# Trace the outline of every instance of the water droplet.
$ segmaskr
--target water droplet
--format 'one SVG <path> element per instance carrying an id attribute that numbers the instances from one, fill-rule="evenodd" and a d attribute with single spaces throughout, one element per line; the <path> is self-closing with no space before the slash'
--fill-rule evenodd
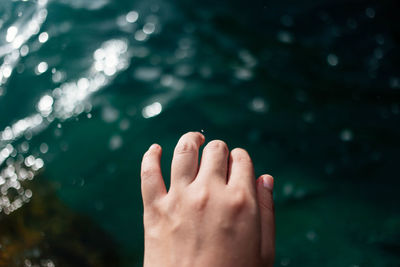
<path id="1" fill-rule="evenodd" d="M 6 40 L 6 41 L 11 43 L 15 38 L 18 32 L 18 28 L 15 26 L 11 26 L 7 29 Z"/>
<path id="2" fill-rule="evenodd" d="M 373 18 L 375 17 L 375 10 L 372 8 L 367 8 L 365 11 L 366 16 L 372 19 Z"/>
<path id="3" fill-rule="evenodd" d="M 294 191 L 294 188 L 293 184 L 289 183 L 286 183 L 283 187 L 283 192 L 284 196 L 288 197 L 288 196 L 292 195 Z"/>
<path id="4" fill-rule="evenodd" d="M 263 113 L 268 111 L 269 106 L 263 98 L 259 97 L 256 97 L 250 102 L 249 107 L 252 111 L 260 113 Z"/>
<path id="5" fill-rule="evenodd" d="M 49 95 L 44 95 L 40 100 L 37 107 L 38 107 L 39 112 L 44 116 L 48 116 L 52 111 L 52 106 L 54 102 L 53 98 Z"/>
<path id="6" fill-rule="evenodd" d="M 121 120 L 121 121 L 119 125 L 119 128 L 123 131 L 125 131 L 129 129 L 130 125 L 130 123 L 128 119 L 125 119 Z"/>
<path id="7" fill-rule="evenodd" d="M 40 146 L 40 152 L 44 154 L 48 152 L 48 148 L 49 149 L 47 144 L 46 143 L 42 143 Z"/>
<path id="8" fill-rule="evenodd" d="M 47 32 L 43 32 L 39 35 L 38 39 L 40 43 L 44 43 L 48 41 L 49 36 Z"/>
<path id="9" fill-rule="evenodd" d="M 143 32 L 148 35 L 153 33 L 155 30 L 155 25 L 156 24 L 152 23 L 148 22 L 150 23 L 146 23 L 143 28 Z"/>
<path id="10" fill-rule="evenodd" d="M 148 35 L 141 30 L 137 30 L 134 36 L 134 38 L 138 41 L 145 41 L 148 37 Z"/>
<path id="11" fill-rule="evenodd" d="M 162 109 L 162 105 L 158 102 L 154 102 L 154 103 L 147 106 L 142 110 L 142 114 L 144 118 L 150 118 L 156 116 L 161 113 Z"/>
<path id="12" fill-rule="evenodd" d="M 116 109 L 110 106 L 105 106 L 102 110 L 102 118 L 105 122 L 110 123 L 111 123 L 117 120 L 119 116 L 119 111 Z"/>
<path id="13" fill-rule="evenodd" d="M 35 71 L 37 75 L 39 75 L 47 71 L 48 69 L 48 64 L 45 62 L 41 62 L 37 65 L 36 70 L 37 71 Z"/>
<path id="14" fill-rule="evenodd" d="M 122 145 L 123 144 L 123 140 L 121 136 L 119 135 L 115 135 L 111 137 L 109 142 L 109 146 L 110 150 L 115 150 L 119 149 Z"/>
<path id="15" fill-rule="evenodd" d="M 400 88 L 400 78 L 396 77 L 391 77 L 389 81 L 389 83 L 390 87 L 394 89 L 396 88 Z"/>
<path id="16" fill-rule="evenodd" d="M 249 69 L 245 68 L 237 68 L 234 74 L 237 79 L 242 80 L 251 80 L 253 76 L 253 72 Z"/>
<path id="17" fill-rule="evenodd" d="M 132 23 L 136 22 L 139 17 L 139 16 L 138 12 L 131 10 L 133 11 L 128 12 L 126 16 L 126 21 L 130 23 Z"/>
<path id="18" fill-rule="evenodd" d="M 277 38 L 280 42 L 290 44 L 288 43 L 292 43 L 294 41 L 294 37 L 292 33 L 285 31 L 279 31 L 277 35 Z"/>
<path id="19" fill-rule="evenodd" d="M 317 237 L 317 235 L 315 231 L 311 230 L 306 233 L 306 237 L 308 240 L 314 242 L 312 241 L 316 241 Z"/>
<path id="20" fill-rule="evenodd" d="M 327 63 L 331 66 L 337 66 L 339 62 L 339 61 L 338 57 L 334 54 L 329 54 L 327 57 Z"/>
<path id="21" fill-rule="evenodd" d="M 139 67 L 137 68 L 136 68 L 133 74 L 134 78 L 140 81 L 148 82 L 153 81 L 159 78 L 161 74 L 161 69 L 156 67 Z"/>
<path id="22" fill-rule="evenodd" d="M 20 54 L 22 57 L 26 56 L 29 52 L 29 47 L 27 45 L 23 45 L 20 49 Z"/>
<path id="23" fill-rule="evenodd" d="M 345 142 L 348 142 L 352 140 L 353 138 L 353 132 L 349 129 L 345 129 L 340 132 L 340 139 Z"/>

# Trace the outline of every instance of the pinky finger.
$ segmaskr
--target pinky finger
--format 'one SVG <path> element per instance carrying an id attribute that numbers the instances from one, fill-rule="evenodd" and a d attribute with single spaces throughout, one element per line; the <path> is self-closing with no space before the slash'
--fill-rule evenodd
<path id="1" fill-rule="evenodd" d="M 265 266 L 272 266 L 274 260 L 275 248 L 275 229 L 274 208 L 272 192 L 273 188 L 274 180 L 272 176 L 268 175 L 263 175 L 258 178 L 257 183 L 257 195 L 260 212 L 261 222 L 261 255 L 263 262 Z"/>

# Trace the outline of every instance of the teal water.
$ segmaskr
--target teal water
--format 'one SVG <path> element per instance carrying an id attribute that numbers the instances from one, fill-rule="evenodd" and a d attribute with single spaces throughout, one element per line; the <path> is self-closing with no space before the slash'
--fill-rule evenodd
<path id="1" fill-rule="evenodd" d="M 16 1 L 0 0 L 0 266 L 142 266 L 143 238 L 139 167 L 142 154 L 154 141 L 162 145 L 164 175 L 167 180 L 173 148 L 179 136 L 187 131 L 204 131 L 207 140 L 222 139 L 232 148 L 239 146 L 247 149 L 253 158 L 256 174 L 271 173 L 276 181 L 277 266 L 400 266 L 400 224 L 398 164 L 400 96 L 398 3 L 394 1 L 211 1 L 125 1 L 91 0 Z"/>

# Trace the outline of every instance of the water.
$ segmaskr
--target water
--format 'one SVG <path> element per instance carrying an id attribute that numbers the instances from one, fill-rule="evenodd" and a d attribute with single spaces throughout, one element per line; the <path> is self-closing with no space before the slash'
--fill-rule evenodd
<path id="1" fill-rule="evenodd" d="M 184 1 L 93 1 L 85 0 L 63 1 L 1 1 L 0 10 L 0 219 L 0 266 L 141 266 L 143 250 L 142 210 L 140 193 L 139 168 L 142 153 L 154 142 L 162 144 L 164 152 L 162 162 L 166 179 L 174 145 L 180 135 L 189 130 L 203 131 L 207 139 L 224 139 L 230 147 L 244 146 L 254 158 L 256 174 L 271 173 L 276 179 L 277 253 L 276 266 L 398 266 L 400 262 L 400 222 L 397 165 L 399 138 L 400 88 L 398 6 L 397 1 L 336 1 L 283 3 L 279 1 L 203 1 L 199 3 Z"/>

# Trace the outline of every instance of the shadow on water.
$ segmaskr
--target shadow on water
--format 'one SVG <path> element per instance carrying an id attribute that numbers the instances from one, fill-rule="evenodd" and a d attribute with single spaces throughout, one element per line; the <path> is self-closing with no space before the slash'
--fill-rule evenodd
<path id="1" fill-rule="evenodd" d="M 0 220 L 1 225 L 0 232 L 1 249 L 0 254 L 0 266 L 115 266 L 119 265 L 119 257 L 116 245 L 110 236 L 106 233 L 91 219 L 84 215 L 79 215 L 61 202 L 55 193 L 54 185 L 39 175 L 35 180 L 30 182 L 29 186 L 35 195 L 30 202 L 10 215 L 1 215 Z"/>

